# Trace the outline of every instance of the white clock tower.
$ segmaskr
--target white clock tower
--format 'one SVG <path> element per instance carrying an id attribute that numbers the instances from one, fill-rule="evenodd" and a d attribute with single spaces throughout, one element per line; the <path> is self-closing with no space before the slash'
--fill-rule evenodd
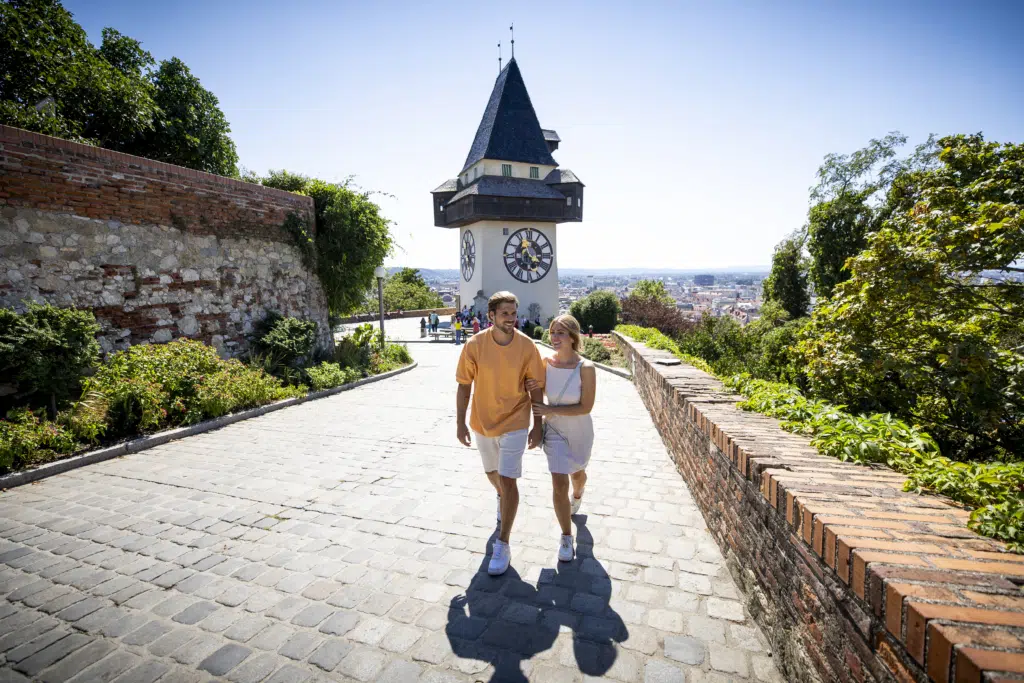
<path id="1" fill-rule="evenodd" d="M 583 185 L 570 170 L 560 169 L 551 154 L 561 141 L 555 131 L 541 128 L 514 57 L 498 76 L 462 171 L 432 192 L 435 226 L 460 230 L 461 304 L 485 311 L 487 298 L 497 291 L 510 290 L 520 299 L 520 315 L 539 313 L 542 323 L 559 312 L 556 224 L 582 221 Z"/>

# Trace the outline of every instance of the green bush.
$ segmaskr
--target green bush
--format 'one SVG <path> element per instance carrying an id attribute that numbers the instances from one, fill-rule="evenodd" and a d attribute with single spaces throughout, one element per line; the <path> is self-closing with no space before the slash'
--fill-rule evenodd
<path id="1" fill-rule="evenodd" d="M 593 325 L 593 333 L 607 333 L 614 329 L 617 323 L 620 310 L 620 302 L 616 295 L 607 291 L 597 291 L 571 304 L 569 313 L 579 321 L 582 331 L 587 332 L 589 327 Z"/>
<path id="2" fill-rule="evenodd" d="M 9 411 L 6 419 L 0 420 L 0 471 L 19 469 L 36 464 L 41 464 L 75 452 L 79 446 L 72 434 L 61 425 L 41 418 L 39 412 L 23 408 Z"/>
<path id="3" fill-rule="evenodd" d="M 725 378 L 725 385 L 745 397 L 738 407 L 780 419 L 785 430 L 809 436 L 814 447 L 822 454 L 859 464 L 882 463 L 908 476 L 904 490 L 940 494 L 974 509 L 968 526 L 980 534 L 1007 542 L 1012 551 L 1024 553 L 1024 462 L 956 462 L 942 455 L 935 440 L 918 426 L 909 424 L 888 414 L 855 415 L 827 402 L 808 398 L 796 387 L 783 383 L 767 381 L 742 374 Z M 712 369 L 700 359 L 686 356 L 675 342 L 656 330 L 622 325 L 616 331 L 652 347 L 666 350 L 712 374 Z"/>
<path id="4" fill-rule="evenodd" d="M 92 369 L 98 361 L 100 348 L 95 338 L 100 329 L 91 311 L 29 303 L 25 313 L 19 314 L 9 309 L 0 309 L 0 375 L 16 384 L 16 398 L 34 407 L 47 407 L 51 418 L 56 416 L 58 405 L 78 394 L 81 377 Z"/>
<path id="5" fill-rule="evenodd" d="M 412 359 L 410 354 L 406 346 L 397 344 L 388 344 L 382 349 L 372 353 L 370 366 L 371 374 L 379 374 L 397 369 L 411 363 Z"/>
<path id="6" fill-rule="evenodd" d="M 236 360 L 221 360 L 213 348 L 193 340 L 181 339 L 160 345 L 134 346 L 125 351 L 113 354 L 94 376 L 86 381 L 86 391 L 101 394 L 105 400 L 109 434 L 116 437 L 197 422 L 234 411 L 305 393 L 305 387 L 284 388 L 279 380 L 258 369 L 247 366 Z"/>
<path id="7" fill-rule="evenodd" d="M 551 343 L 549 330 L 545 328 L 542 332 L 541 341 L 545 344 L 551 345 L 549 344 Z"/>
<path id="8" fill-rule="evenodd" d="M 533 327 L 532 334 L 532 338 L 536 340 L 542 340 L 544 334 L 546 330 L 543 326 L 537 325 Z"/>
<path id="9" fill-rule="evenodd" d="M 581 355 L 597 363 L 607 363 L 611 358 L 611 353 L 599 340 L 591 338 L 584 338 L 583 343 L 583 347 Z"/>
<path id="10" fill-rule="evenodd" d="M 307 369 L 307 371 L 312 389 L 318 391 L 331 388 L 356 381 L 362 378 L 362 373 L 353 367 L 343 367 L 336 363 L 326 362 Z"/>
<path id="11" fill-rule="evenodd" d="M 268 358 L 273 367 L 292 368 L 299 368 L 311 359 L 317 339 L 318 324 L 314 321 L 282 316 L 271 311 L 258 325 L 251 341 L 256 354 Z"/>

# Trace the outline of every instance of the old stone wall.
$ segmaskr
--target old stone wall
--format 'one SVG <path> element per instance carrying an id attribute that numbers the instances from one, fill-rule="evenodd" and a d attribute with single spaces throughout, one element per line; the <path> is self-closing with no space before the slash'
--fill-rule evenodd
<path id="1" fill-rule="evenodd" d="M 246 336 L 268 310 L 319 322 L 322 347 L 331 345 L 325 297 L 316 275 L 305 267 L 284 223 L 291 213 L 313 226 L 313 204 L 310 198 L 107 150 L 0 126 L 0 306 L 21 309 L 27 300 L 93 309 L 102 328 L 100 343 L 107 352 L 138 343 L 165 342 L 178 337 L 197 338 L 215 346 L 225 355 L 236 355 L 247 349 Z"/>
<path id="2" fill-rule="evenodd" d="M 902 492 L 904 477 L 883 467 L 860 467 L 819 455 L 806 438 L 782 431 L 774 419 L 737 409 L 734 403 L 742 397 L 729 394 L 716 379 L 688 365 L 668 365 L 675 357 L 615 335 L 633 370 L 634 381 L 678 467 L 700 505 L 709 528 L 728 558 L 730 568 L 745 590 L 749 609 L 766 633 L 787 681 L 932 681 L 965 683 L 1022 680 L 1024 672 L 1024 556 L 1006 553 L 1004 545 L 966 529 L 968 513 L 937 498 Z"/>

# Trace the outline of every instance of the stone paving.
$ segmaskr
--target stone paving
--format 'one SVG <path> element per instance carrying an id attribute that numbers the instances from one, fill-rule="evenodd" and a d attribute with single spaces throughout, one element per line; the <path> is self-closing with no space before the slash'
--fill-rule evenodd
<path id="1" fill-rule="evenodd" d="M 452 682 L 498 680 L 551 682 L 602 679 L 659 682 L 780 681 L 762 635 L 747 615 L 720 553 L 630 382 L 601 372 L 595 418 L 597 438 L 583 510 L 575 518 L 579 556 L 571 563 L 556 562 L 558 531 L 550 503 L 550 480 L 541 451 L 528 452 L 512 544 L 513 566 L 504 577 L 491 578 L 483 571 L 494 534 L 495 497 L 481 472 L 477 453 L 455 442 L 453 370 L 459 348 L 445 343 L 410 346 L 421 366 L 395 378 L 5 492 L 0 501 L 0 681 L 194 681 L 223 678 L 234 682 L 327 680 Z"/>

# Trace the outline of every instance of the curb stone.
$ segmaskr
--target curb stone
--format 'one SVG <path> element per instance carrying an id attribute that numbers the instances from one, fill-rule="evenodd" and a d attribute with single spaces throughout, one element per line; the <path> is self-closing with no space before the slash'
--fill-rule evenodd
<path id="1" fill-rule="evenodd" d="M 150 449 L 168 442 L 218 429 L 243 420 L 249 419 L 314 400 L 327 397 L 368 384 L 390 378 L 415 369 L 419 364 L 414 361 L 410 365 L 344 385 L 310 393 L 302 397 L 292 398 L 226 415 L 196 424 L 164 431 L 134 439 L 123 443 L 55 461 L 31 470 L 11 473 L 0 477 L 0 491 L 17 487 L 89 465 L 130 454 Z"/>
<path id="2" fill-rule="evenodd" d="M 591 361 L 595 366 L 625 379 L 632 379 L 632 374 L 627 369 L 610 366 L 595 362 L 596 361 Z M 552 346 L 543 342 L 538 340 L 534 340 L 536 344 L 554 350 Z"/>

